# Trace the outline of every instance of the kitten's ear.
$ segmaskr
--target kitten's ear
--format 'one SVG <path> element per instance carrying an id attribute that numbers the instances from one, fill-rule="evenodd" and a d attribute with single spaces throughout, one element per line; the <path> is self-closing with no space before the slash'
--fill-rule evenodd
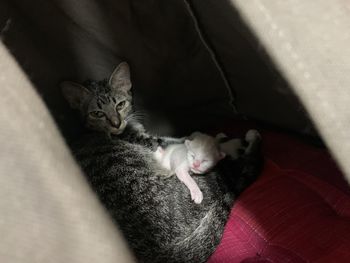
<path id="1" fill-rule="evenodd" d="M 216 142 L 220 142 L 223 138 L 224 139 L 229 137 L 224 133 L 218 133 L 215 137 Z"/>
<path id="2" fill-rule="evenodd" d="M 188 138 L 192 140 L 196 137 L 201 136 L 199 135 L 203 134 L 197 131 L 195 132 L 193 132 Z"/>
<path id="3" fill-rule="evenodd" d="M 219 157 L 220 160 L 226 157 L 226 153 L 221 151 L 220 150 Z"/>
<path id="4" fill-rule="evenodd" d="M 184 143 L 187 148 L 191 147 L 190 146 L 191 141 L 186 139 Z"/>
<path id="5" fill-rule="evenodd" d="M 158 146 L 156 151 L 159 153 L 163 154 L 165 151 L 161 146 Z"/>
<path id="6" fill-rule="evenodd" d="M 112 89 L 125 91 L 126 92 L 130 90 L 132 85 L 131 83 L 130 76 L 130 72 L 129 65 L 125 62 L 121 62 L 116 68 L 111 75 L 109 80 L 109 84 Z"/>
<path id="7" fill-rule="evenodd" d="M 68 81 L 65 81 L 60 84 L 60 86 L 63 94 L 65 98 L 73 109 L 78 109 L 80 110 L 85 103 L 90 99 L 92 95 L 90 91 L 83 86 L 77 83 Z"/>

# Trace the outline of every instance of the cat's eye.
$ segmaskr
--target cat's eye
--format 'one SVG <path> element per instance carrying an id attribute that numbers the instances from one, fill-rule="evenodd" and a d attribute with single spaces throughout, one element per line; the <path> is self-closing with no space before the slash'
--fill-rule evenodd
<path id="1" fill-rule="evenodd" d="M 106 115 L 101 111 L 92 111 L 94 112 L 90 112 L 89 115 L 94 118 L 102 118 Z"/>
<path id="2" fill-rule="evenodd" d="M 118 103 L 116 107 L 117 110 L 120 110 L 124 108 L 126 104 L 126 101 L 122 101 Z"/>

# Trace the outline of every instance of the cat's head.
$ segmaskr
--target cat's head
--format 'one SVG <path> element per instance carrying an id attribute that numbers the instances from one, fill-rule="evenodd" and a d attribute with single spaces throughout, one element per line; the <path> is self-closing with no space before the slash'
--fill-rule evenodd
<path id="1" fill-rule="evenodd" d="M 92 81 L 86 82 L 83 86 L 77 83 L 66 81 L 61 84 L 62 92 L 72 108 L 79 110 L 84 121 L 87 127 L 93 130 L 105 132 L 108 134 L 119 134 L 123 132 L 127 123 L 127 116 L 132 112 L 132 104 L 130 72 L 128 64 L 125 62 L 121 62 L 110 76 L 109 80 L 97 81 Z"/>
<path id="2" fill-rule="evenodd" d="M 202 174 L 207 172 L 216 165 L 218 161 L 219 161 L 225 157 L 225 153 L 220 150 L 217 141 L 212 137 L 205 134 L 200 133 L 196 132 L 196 133 L 192 134 L 189 140 L 185 140 L 185 144 L 187 148 L 187 156 L 188 162 L 190 166 L 191 171 L 196 174 Z"/>

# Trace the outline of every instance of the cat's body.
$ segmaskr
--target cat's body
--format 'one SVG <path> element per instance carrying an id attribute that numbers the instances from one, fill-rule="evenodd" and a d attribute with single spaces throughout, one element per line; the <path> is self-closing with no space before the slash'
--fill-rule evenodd
<path id="1" fill-rule="evenodd" d="M 225 157 L 225 153 L 220 152 L 218 144 L 214 138 L 208 135 L 197 132 L 191 135 L 191 139 L 186 141 L 182 144 L 174 144 L 170 145 L 164 149 L 159 146 L 154 154 L 156 159 L 165 169 L 169 170 L 171 174 L 175 173 L 178 179 L 185 184 L 188 189 L 190 190 L 191 198 L 195 203 L 200 204 L 203 199 L 203 195 L 200 189 L 190 174 L 191 171 L 196 174 L 203 174 L 207 172 L 216 165 L 217 162 Z"/>
<path id="2" fill-rule="evenodd" d="M 122 118 L 123 113 L 118 112 L 122 109 L 124 113 L 129 109 L 118 107 L 120 97 L 106 100 L 106 107 L 116 107 L 118 121 L 111 122 L 112 117 L 106 112 L 89 114 L 89 108 L 93 107 L 92 111 L 100 110 L 99 105 L 91 106 L 96 100 L 96 96 L 92 95 L 90 91 L 76 84 L 66 83 L 62 87 L 66 97 L 72 106 L 80 110 L 84 118 L 90 118 L 87 126 L 98 125 L 92 129 L 104 132 L 93 132 L 82 137 L 73 148 L 74 155 L 85 171 L 88 181 L 119 227 L 140 262 L 205 262 L 216 247 L 220 240 L 227 217 L 234 200 L 259 174 L 262 160 L 259 149 L 260 141 L 258 137 L 250 142 L 246 152 L 236 160 L 224 159 L 210 172 L 202 176 L 198 176 L 194 179 L 206 197 L 199 206 L 190 200 L 187 188 L 175 177 L 166 177 L 169 172 L 160 166 L 154 158 L 153 153 L 158 146 L 165 147 L 170 144 L 184 142 L 181 140 L 155 137 L 148 134 L 143 130 L 141 125 L 127 121 L 127 117 Z M 120 91 L 122 98 L 129 90 L 131 85 L 128 74 L 124 74 L 127 65 L 121 64 L 112 75 L 108 85 L 110 90 Z M 130 100 L 124 106 L 131 105 Z M 118 85 L 113 85 L 115 80 Z"/>

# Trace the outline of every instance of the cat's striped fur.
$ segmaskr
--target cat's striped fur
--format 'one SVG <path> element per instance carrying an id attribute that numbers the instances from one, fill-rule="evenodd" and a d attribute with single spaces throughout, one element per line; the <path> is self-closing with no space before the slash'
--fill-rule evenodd
<path id="1" fill-rule="evenodd" d="M 192 202 L 187 188 L 175 177 L 166 177 L 168 172 L 159 167 L 153 157 L 153 144 L 148 137 L 143 145 L 138 136 L 128 136 L 128 140 L 134 137 L 135 141 L 126 141 L 119 138 L 111 137 L 96 133 L 85 136 L 75 148 L 75 155 L 84 170 L 91 185 L 118 225 L 121 229 L 140 262 L 205 262 L 213 251 L 220 240 L 227 217 L 234 200 L 255 178 L 259 173 L 261 165 L 261 157 L 259 151 L 259 139 L 252 143 L 250 151 L 236 160 L 226 159 L 220 162 L 214 170 L 208 174 L 194 177 L 204 195 L 203 202 L 199 205 Z M 159 139 L 153 143 L 157 144 Z M 129 132 L 128 128 L 125 132 Z"/>

